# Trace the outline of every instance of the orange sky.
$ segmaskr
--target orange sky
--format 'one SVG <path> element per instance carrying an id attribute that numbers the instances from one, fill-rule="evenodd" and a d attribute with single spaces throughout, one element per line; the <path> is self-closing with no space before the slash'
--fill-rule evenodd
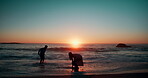
<path id="1" fill-rule="evenodd" d="M 42 2 L 40 0 L 36 1 L 32 0 L 23 0 L 17 1 L 13 0 L 8 1 L 2 0 L 4 1 L 0 1 L 1 5 L 0 6 L 1 13 L 0 14 L 0 42 L 9 42 L 32 43 L 70 43 L 73 41 L 77 40 L 82 43 L 140 43 L 148 43 L 148 30 L 147 32 L 148 26 L 147 18 L 148 16 L 147 1 L 143 0 L 133 0 L 135 1 L 129 0 L 122 1 L 114 0 L 107 0 L 109 1 L 103 0 L 85 0 L 87 1 L 81 0 L 61 0 L 57 1 L 51 0 L 46 0 Z"/>

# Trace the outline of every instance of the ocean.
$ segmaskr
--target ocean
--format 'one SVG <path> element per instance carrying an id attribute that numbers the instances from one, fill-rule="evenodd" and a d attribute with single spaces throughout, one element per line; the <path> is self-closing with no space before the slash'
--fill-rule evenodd
<path id="1" fill-rule="evenodd" d="M 148 72 L 148 44 L 126 44 L 133 47 L 121 48 L 117 48 L 116 45 L 118 44 L 84 44 L 80 46 L 78 47 L 80 48 L 72 48 L 71 45 L 67 44 L 38 44 L 24 43 L 22 44 L 0 44 L 0 77 L 11 76 L 29 76 L 56 75 L 54 76 L 61 75 L 89 75 L 108 74 L 112 74 L 131 73 L 143 73 Z M 81 54 L 83 58 L 84 66 L 80 66 L 78 72 L 73 71 L 71 68 L 71 60 L 69 60 L 68 52 L 72 52 L 74 54 Z M 39 64 L 39 62 L 40 58 L 38 54 L 38 50 L 43 47 L 45 46 L 43 45 L 48 45 L 48 48 L 46 52 L 45 59 L 45 63 L 43 64 Z"/>

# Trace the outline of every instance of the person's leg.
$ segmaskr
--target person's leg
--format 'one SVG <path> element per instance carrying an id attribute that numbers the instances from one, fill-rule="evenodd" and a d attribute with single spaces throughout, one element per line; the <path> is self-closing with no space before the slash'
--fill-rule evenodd
<path id="1" fill-rule="evenodd" d="M 76 72 L 80 71 L 78 70 L 79 68 L 77 64 L 76 63 L 75 66 L 74 71 Z"/>
<path id="2" fill-rule="evenodd" d="M 44 63 L 44 59 L 45 59 L 43 54 L 42 63 Z"/>
<path id="3" fill-rule="evenodd" d="M 42 58 L 40 54 L 40 64 L 42 62 Z"/>
<path id="4" fill-rule="evenodd" d="M 41 55 L 40 58 L 40 63 L 43 63 L 44 61 L 44 56 Z"/>
<path id="5" fill-rule="evenodd" d="M 75 68 L 78 69 L 79 69 L 78 65 L 76 64 L 75 63 Z"/>
<path id="6" fill-rule="evenodd" d="M 42 59 L 41 58 L 40 63 L 42 63 Z"/>

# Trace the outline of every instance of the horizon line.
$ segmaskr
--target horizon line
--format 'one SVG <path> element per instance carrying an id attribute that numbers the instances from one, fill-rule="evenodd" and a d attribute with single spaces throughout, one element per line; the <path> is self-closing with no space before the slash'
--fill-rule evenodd
<path id="1" fill-rule="evenodd" d="M 0 42 L 0 44 L 5 43 L 12 43 L 16 44 L 14 43 L 19 44 L 19 43 L 22 44 L 72 44 L 68 42 Z M 85 42 L 80 44 L 117 44 L 121 43 L 128 44 L 148 44 L 148 43 L 126 43 L 122 42 L 114 43 L 106 43 L 92 42 L 86 42 L 88 43 Z"/>

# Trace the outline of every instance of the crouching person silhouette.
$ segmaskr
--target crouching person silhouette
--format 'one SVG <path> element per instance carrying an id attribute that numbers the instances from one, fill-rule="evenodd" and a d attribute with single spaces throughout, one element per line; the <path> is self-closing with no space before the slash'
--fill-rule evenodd
<path id="1" fill-rule="evenodd" d="M 38 55 L 40 56 L 40 63 L 44 63 L 45 55 L 46 50 L 48 46 L 46 44 L 44 48 L 40 48 L 38 51 Z"/>
<path id="2" fill-rule="evenodd" d="M 69 59 L 72 60 L 72 69 L 74 69 L 75 72 L 78 72 L 79 67 L 77 66 L 83 66 L 83 59 L 81 55 L 79 54 L 72 54 L 72 52 L 69 52 Z M 73 67 L 73 66 L 74 66 L 75 67 Z"/>

